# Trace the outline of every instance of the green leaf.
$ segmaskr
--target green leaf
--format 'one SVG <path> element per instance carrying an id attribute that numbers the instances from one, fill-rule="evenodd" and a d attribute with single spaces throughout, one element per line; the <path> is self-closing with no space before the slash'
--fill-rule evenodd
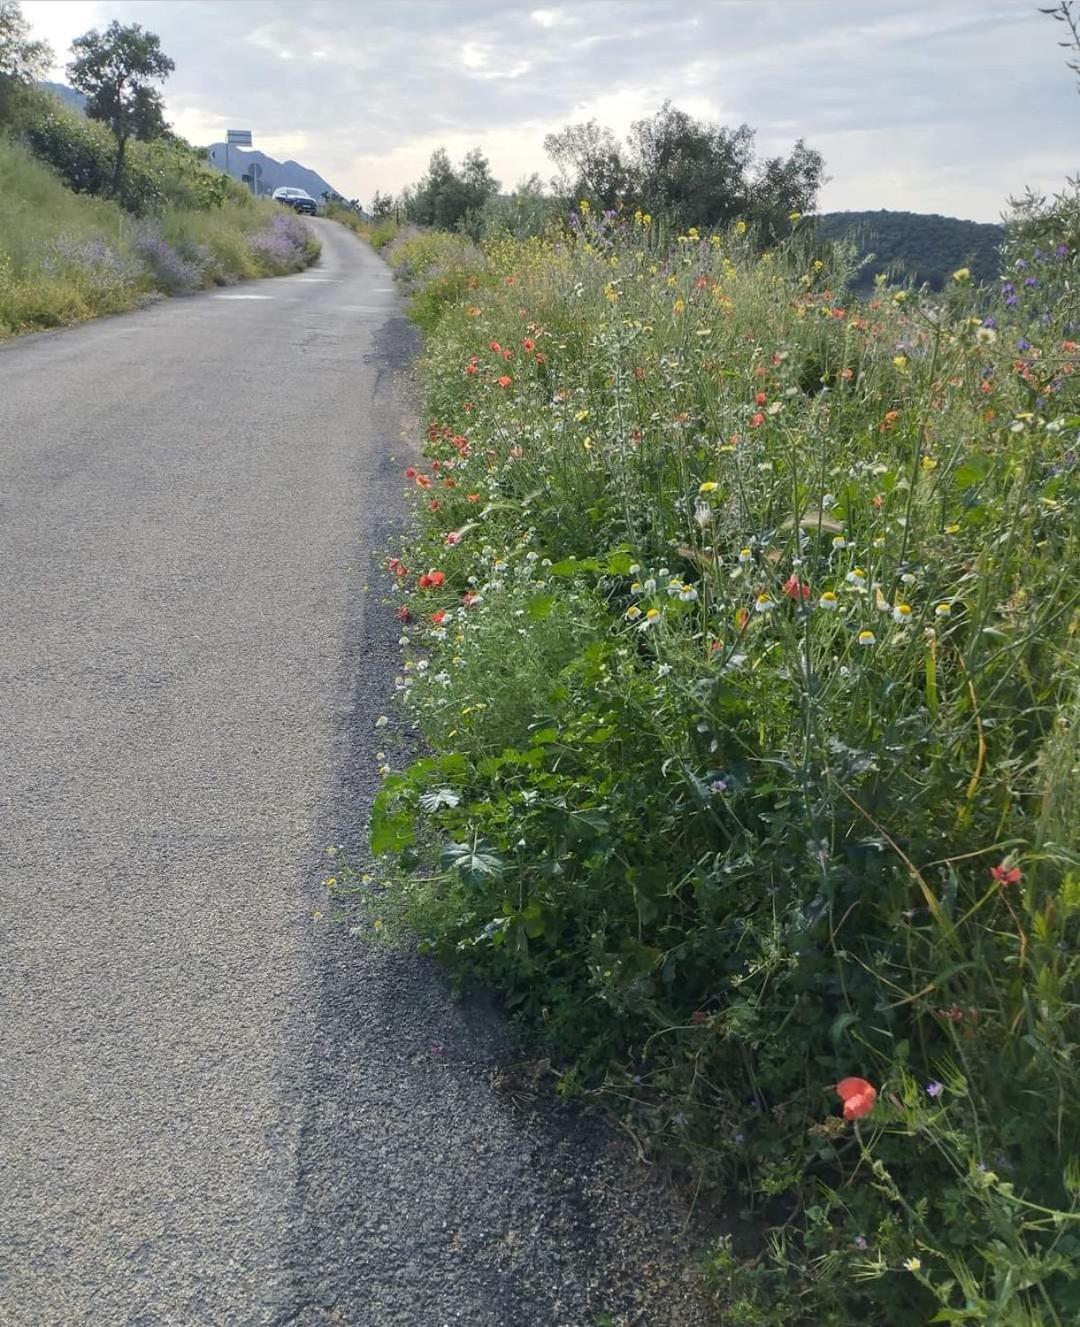
<path id="1" fill-rule="evenodd" d="M 461 800 L 460 795 L 451 789 L 445 787 L 430 791 L 421 795 L 419 801 L 422 808 L 429 812 L 435 812 L 444 807 L 451 808 L 458 806 Z"/>
<path id="2" fill-rule="evenodd" d="M 475 885 L 493 881 L 499 877 L 504 869 L 506 863 L 478 840 L 471 843 L 456 843 L 448 845 L 444 850 L 441 857 L 441 866 L 446 870 L 456 870 L 465 883 Z"/>
<path id="3" fill-rule="evenodd" d="M 391 789 L 383 788 L 376 797 L 373 805 L 369 833 L 369 845 L 373 855 L 400 852 L 415 842 L 414 816 L 408 809 L 392 808 Z"/>
<path id="4" fill-rule="evenodd" d="M 549 617 L 556 602 L 555 595 L 538 595 L 529 599 L 526 603 L 526 615 L 533 620 L 542 620 Z"/>
<path id="5" fill-rule="evenodd" d="M 548 569 L 549 575 L 560 577 L 569 577 L 584 573 L 599 573 L 601 569 L 600 564 L 596 558 L 579 559 L 575 557 L 570 557 L 554 564 Z"/>
<path id="6" fill-rule="evenodd" d="M 607 574 L 612 575 L 625 576 L 629 574 L 630 567 L 634 564 L 635 559 L 629 551 L 622 549 L 612 551 L 608 556 L 606 567 Z"/>

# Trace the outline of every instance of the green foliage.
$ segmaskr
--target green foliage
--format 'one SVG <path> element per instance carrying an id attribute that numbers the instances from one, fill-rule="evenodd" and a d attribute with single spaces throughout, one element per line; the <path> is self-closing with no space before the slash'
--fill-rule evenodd
<path id="1" fill-rule="evenodd" d="M 417 533 L 393 564 L 407 621 L 400 692 L 431 753 L 404 771 L 387 771 L 371 830 L 391 883 L 378 908 L 460 975 L 497 986 L 523 1030 L 565 1062 L 567 1087 L 610 1102 L 643 1146 L 677 1154 L 740 1210 L 740 1237 L 716 1249 L 711 1268 L 721 1320 L 740 1325 L 968 1322 L 993 1327 L 1062 1327 L 1080 1316 L 1080 1124 L 1075 1059 L 1080 980 L 1080 853 L 1077 842 L 1080 596 L 1072 570 L 1080 553 L 1075 248 L 1016 244 L 1009 261 L 1027 278 L 982 291 L 961 272 L 933 299 L 887 286 L 849 310 L 835 300 L 852 273 L 846 252 L 822 252 L 810 226 L 762 256 L 744 223 L 702 242 L 690 231 L 667 244 L 658 224 L 597 216 L 584 207 L 577 237 L 484 244 L 427 232 L 393 248 L 428 336 L 426 465 L 406 473 L 422 499 Z M 835 1085 L 853 1075 L 877 1089 L 859 1118 L 843 1118 Z"/>
<path id="2" fill-rule="evenodd" d="M 47 71 L 52 59 L 52 52 L 45 42 L 31 40 L 29 27 L 16 0 L 0 0 L 0 125 L 4 124 L 25 91 Z"/>
<path id="3" fill-rule="evenodd" d="M 777 157 L 758 162 L 754 153 L 755 133 L 746 123 L 733 130 L 696 119 L 666 102 L 652 117 L 633 124 L 625 150 L 609 130 L 591 122 L 569 126 L 545 139 L 545 147 L 560 169 L 563 195 L 572 205 L 585 198 L 595 208 L 610 209 L 623 205 L 663 217 L 678 229 L 724 227 L 740 216 L 752 222 L 768 243 L 788 232 L 790 214 L 811 211 L 823 178 L 823 157 L 800 140 L 787 158 Z"/>
<path id="4" fill-rule="evenodd" d="M 491 176 L 488 162 L 478 147 L 470 151 L 458 169 L 453 168 L 445 149 L 439 148 L 432 154 L 428 172 L 418 184 L 402 196 L 406 219 L 418 225 L 435 227 L 440 229 L 474 231 L 475 217 L 498 188 L 498 182 Z"/>
<path id="5" fill-rule="evenodd" d="M 373 221 L 364 218 L 356 209 L 344 206 L 331 200 L 326 204 L 325 215 L 343 225 L 368 242 L 377 250 L 384 248 L 391 244 L 399 234 L 400 226 L 394 216 L 385 214 L 379 219 Z"/>
<path id="6" fill-rule="evenodd" d="M 880 274 L 897 281 L 909 280 L 941 290 L 954 271 L 968 266 L 976 283 L 993 281 L 999 272 L 999 249 L 1006 233 L 1002 225 L 972 222 L 936 215 L 883 211 L 827 213 L 816 220 L 817 237 L 824 242 L 852 241 L 862 260 L 854 285 L 866 292 Z"/>
<path id="7" fill-rule="evenodd" d="M 72 85 L 87 96 L 85 111 L 88 118 L 106 123 L 115 140 L 116 148 L 111 183 L 114 193 L 120 189 L 126 146 L 129 139 L 147 140 L 159 137 L 165 132 L 164 109 L 161 93 L 153 84 L 168 77 L 175 67 L 174 62 L 162 52 L 159 38 L 136 24 L 122 25 L 114 19 L 103 32 L 95 29 L 74 40 L 72 50 L 75 57 L 67 69 Z"/>

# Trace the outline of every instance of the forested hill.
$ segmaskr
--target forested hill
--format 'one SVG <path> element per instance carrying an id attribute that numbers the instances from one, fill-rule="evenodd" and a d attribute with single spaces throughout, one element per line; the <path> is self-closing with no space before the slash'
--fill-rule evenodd
<path id="1" fill-rule="evenodd" d="M 862 255 L 873 253 L 875 259 L 861 270 L 856 284 L 860 289 L 870 287 L 876 274 L 886 271 L 895 276 L 912 277 L 919 284 L 926 282 L 937 290 L 956 269 L 968 266 L 976 281 L 991 281 L 998 275 L 998 248 L 1004 236 L 1004 227 L 998 224 L 974 222 L 932 214 L 882 210 L 826 213 L 818 219 L 818 233 L 823 239 L 836 240 L 852 235 Z"/>

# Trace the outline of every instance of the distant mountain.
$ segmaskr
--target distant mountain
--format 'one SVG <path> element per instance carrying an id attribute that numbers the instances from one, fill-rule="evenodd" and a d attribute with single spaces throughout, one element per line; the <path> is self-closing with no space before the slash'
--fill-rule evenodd
<path id="1" fill-rule="evenodd" d="M 883 271 L 896 278 L 913 278 L 917 284 L 927 283 L 939 290 L 952 272 L 966 266 L 970 267 L 974 281 L 993 281 L 999 274 L 998 248 L 1004 238 L 1004 227 L 998 224 L 974 222 L 932 214 L 882 210 L 822 214 L 817 221 L 817 233 L 821 238 L 832 241 L 852 237 L 861 255 L 874 254 L 874 260 L 861 270 L 855 285 L 861 290 L 872 286 L 875 275 Z"/>
<path id="2" fill-rule="evenodd" d="M 263 170 L 258 182 L 258 193 L 269 194 L 279 187 L 290 187 L 303 189 L 316 199 L 321 200 L 323 192 L 338 193 L 326 180 L 317 173 L 292 160 L 282 163 L 260 151 L 228 147 L 228 174 L 239 181 L 250 169 L 251 163 L 256 163 Z M 208 149 L 212 163 L 221 171 L 226 171 L 226 144 L 216 143 Z"/>
<path id="3" fill-rule="evenodd" d="M 80 92 L 66 85 L 59 83 L 44 81 L 36 85 L 43 90 L 51 93 L 68 106 L 80 112 L 85 111 L 86 97 Z"/>

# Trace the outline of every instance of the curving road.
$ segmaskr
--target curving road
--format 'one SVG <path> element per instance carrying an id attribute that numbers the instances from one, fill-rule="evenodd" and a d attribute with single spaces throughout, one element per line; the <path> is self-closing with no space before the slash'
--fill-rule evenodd
<path id="1" fill-rule="evenodd" d="M 0 1322 L 6 1327 L 317 1324 L 501 1327 L 590 1327 L 605 1310 L 653 1322 L 640 1263 L 665 1245 L 653 1202 L 616 1189 L 622 1173 L 595 1130 L 526 1121 L 484 1070 L 507 1053 L 496 1021 L 452 1003 L 429 966 L 361 944 L 344 927 L 317 920 L 327 842 L 353 841 L 373 779 L 376 716 L 386 707 L 397 631 L 379 598 L 374 569 L 401 517 L 400 452 L 407 410 L 399 385 L 413 345 L 385 266 L 346 231 L 320 221 L 324 259 L 308 273 L 190 298 L 0 348 Z"/>

